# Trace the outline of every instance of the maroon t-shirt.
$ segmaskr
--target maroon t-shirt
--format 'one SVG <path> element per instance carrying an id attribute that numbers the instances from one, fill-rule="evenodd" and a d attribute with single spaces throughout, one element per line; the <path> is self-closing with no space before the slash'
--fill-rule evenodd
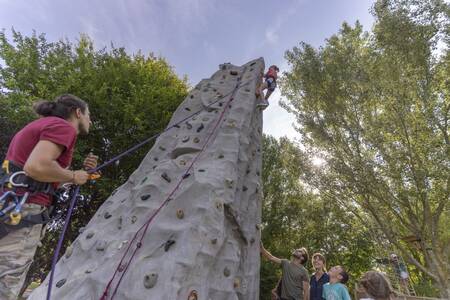
<path id="1" fill-rule="evenodd" d="M 44 140 L 49 141 L 64 147 L 63 151 L 57 159 L 58 164 L 63 168 L 67 168 L 71 164 L 75 143 L 76 143 L 77 133 L 75 129 L 70 123 L 63 119 L 56 117 L 44 117 L 30 123 L 17 133 L 13 138 L 9 146 L 6 159 L 12 162 L 18 166 L 23 167 L 34 148 L 40 140 Z M 46 206 L 50 206 L 52 201 L 51 196 L 41 193 L 37 193 L 29 198 L 28 203 L 33 203 Z"/>

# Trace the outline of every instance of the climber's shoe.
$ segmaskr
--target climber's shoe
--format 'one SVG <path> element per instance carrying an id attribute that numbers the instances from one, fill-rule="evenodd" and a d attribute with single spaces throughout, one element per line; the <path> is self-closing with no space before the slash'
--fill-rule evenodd
<path id="1" fill-rule="evenodd" d="M 264 99 L 262 99 L 258 104 L 257 102 L 257 107 L 261 109 L 262 110 L 266 109 L 269 105 L 269 104 L 268 100 Z"/>

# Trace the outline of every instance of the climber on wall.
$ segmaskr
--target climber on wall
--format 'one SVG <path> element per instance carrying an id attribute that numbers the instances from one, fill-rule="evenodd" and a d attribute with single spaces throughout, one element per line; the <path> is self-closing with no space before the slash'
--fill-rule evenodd
<path id="1" fill-rule="evenodd" d="M 291 256 L 291 260 L 277 258 L 266 250 L 261 241 L 261 253 L 264 257 L 273 262 L 281 265 L 282 269 L 281 286 L 281 300 L 309 300 L 309 274 L 305 267 L 304 267 L 308 260 L 308 251 L 304 248 L 300 248 L 293 251 Z"/>
<path id="2" fill-rule="evenodd" d="M 78 134 L 88 134 L 91 123 L 89 110 L 86 102 L 73 95 L 66 94 L 58 97 L 53 101 L 41 101 L 35 104 L 33 108 L 40 118 L 28 124 L 14 136 L 9 146 L 6 158 L 3 164 L 3 177 L 0 173 L 0 183 L 6 188 L 0 195 L 0 199 L 7 200 L 5 196 L 14 185 L 26 183 L 27 187 L 17 189 L 17 194 L 21 196 L 32 192 L 28 198 L 21 198 L 27 201 L 19 208 L 20 218 L 15 226 L 12 215 L 8 218 L 3 218 L 0 222 L 0 299 L 4 300 L 17 299 L 34 256 L 35 252 L 44 232 L 43 227 L 48 220 L 48 209 L 52 204 L 52 197 L 53 187 L 60 183 L 72 183 L 78 185 L 84 185 L 92 176 L 85 171 L 96 167 L 98 158 L 92 154 L 88 155 L 84 161 L 83 166 L 85 170 L 69 170 L 76 141 Z M 0 210 L 4 209 L 2 202 L 0 202 Z"/>
<path id="3" fill-rule="evenodd" d="M 269 105 L 268 100 L 270 96 L 276 88 L 277 84 L 276 82 L 279 70 L 279 68 L 275 65 L 271 65 L 273 66 L 270 66 L 267 72 L 264 76 L 264 81 L 257 90 L 256 94 L 258 98 L 259 97 L 263 96 L 263 91 L 267 89 L 267 91 L 264 97 L 258 105 L 260 107 L 263 109 L 267 107 Z"/>

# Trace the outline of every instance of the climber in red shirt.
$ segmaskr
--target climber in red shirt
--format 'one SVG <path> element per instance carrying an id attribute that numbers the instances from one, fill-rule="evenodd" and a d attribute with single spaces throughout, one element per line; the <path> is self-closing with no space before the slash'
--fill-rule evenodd
<path id="1" fill-rule="evenodd" d="M 35 251 L 42 237 L 43 223 L 29 221 L 44 214 L 52 203 L 52 196 L 41 186 L 51 186 L 60 183 L 72 183 L 78 185 L 83 185 L 89 180 L 90 176 L 85 170 L 96 168 L 98 158 L 90 153 L 84 162 L 84 170 L 69 170 L 77 137 L 80 134 L 88 134 L 91 123 L 89 109 L 86 102 L 73 95 L 66 94 L 58 97 L 55 101 L 41 101 L 35 104 L 33 108 L 40 118 L 28 124 L 15 135 L 10 143 L 4 164 L 4 175 L 25 171 L 24 181 L 38 187 L 29 197 L 21 209 L 22 220 L 17 225 L 0 221 L 0 231 L 3 230 L 3 237 L 0 237 L 0 298 L 5 300 L 16 299 L 24 283 L 27 272 L 32 262 Z M 17 194 L 25 193 L 27 189 L 25 188 Z"/>
<path id="2" fill-rule="evenodd" d="M 277 86 L 276 82 L 279 70 L 279 68 L 275 65 L 271 65 L 273 66 L 270 66 L 267 72 L 264 76 L 264 81 L 261 85 L 257 91 L 256 95 L 259 97 L 261 96 L 263 91 L 267 88 L 267 91 L 265 95 L 263 100 L 257 105 L 260 107 L 265 108 L 269 105 L 268 100 L 270 96 L 273 92 Z"/>

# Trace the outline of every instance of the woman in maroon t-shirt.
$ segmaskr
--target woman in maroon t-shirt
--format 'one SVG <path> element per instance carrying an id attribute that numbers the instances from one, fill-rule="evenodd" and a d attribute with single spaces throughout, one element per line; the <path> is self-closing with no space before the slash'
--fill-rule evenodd
<path id="1" fill-rule="evenodd" d="M 70 183 L 81 185 L 86 183 L 90 175 L 84 170 L 73 171 L 68 169 L 71 163 L 76 139 L 78 134 L 87 134 L 91 125 L 89 109 L 86 102 L 72 95 L 67 94 L 59 97 L 54 101 L 41 101 L 34 105 L 34 110 L 42 117 L 30 123 L 17 133 L 12 140 L 9 146 L 6 159 L 15 165 L 22 168 L 28 176 L 37 181 L 55 183 Z M 32 226 L 14 230 L 0 240 L 0 300 L 17 299 L 41 236 L 42 223 Z M 22 210 L 22 216 L 42 213 L 45 208 L 51 205 L 51 196 L 39 193 L 30 197 Z M 89 155 L 84 162 L 84 169 L 90 169 L 95 168 L 97 164 L 97 156 Z"/>

